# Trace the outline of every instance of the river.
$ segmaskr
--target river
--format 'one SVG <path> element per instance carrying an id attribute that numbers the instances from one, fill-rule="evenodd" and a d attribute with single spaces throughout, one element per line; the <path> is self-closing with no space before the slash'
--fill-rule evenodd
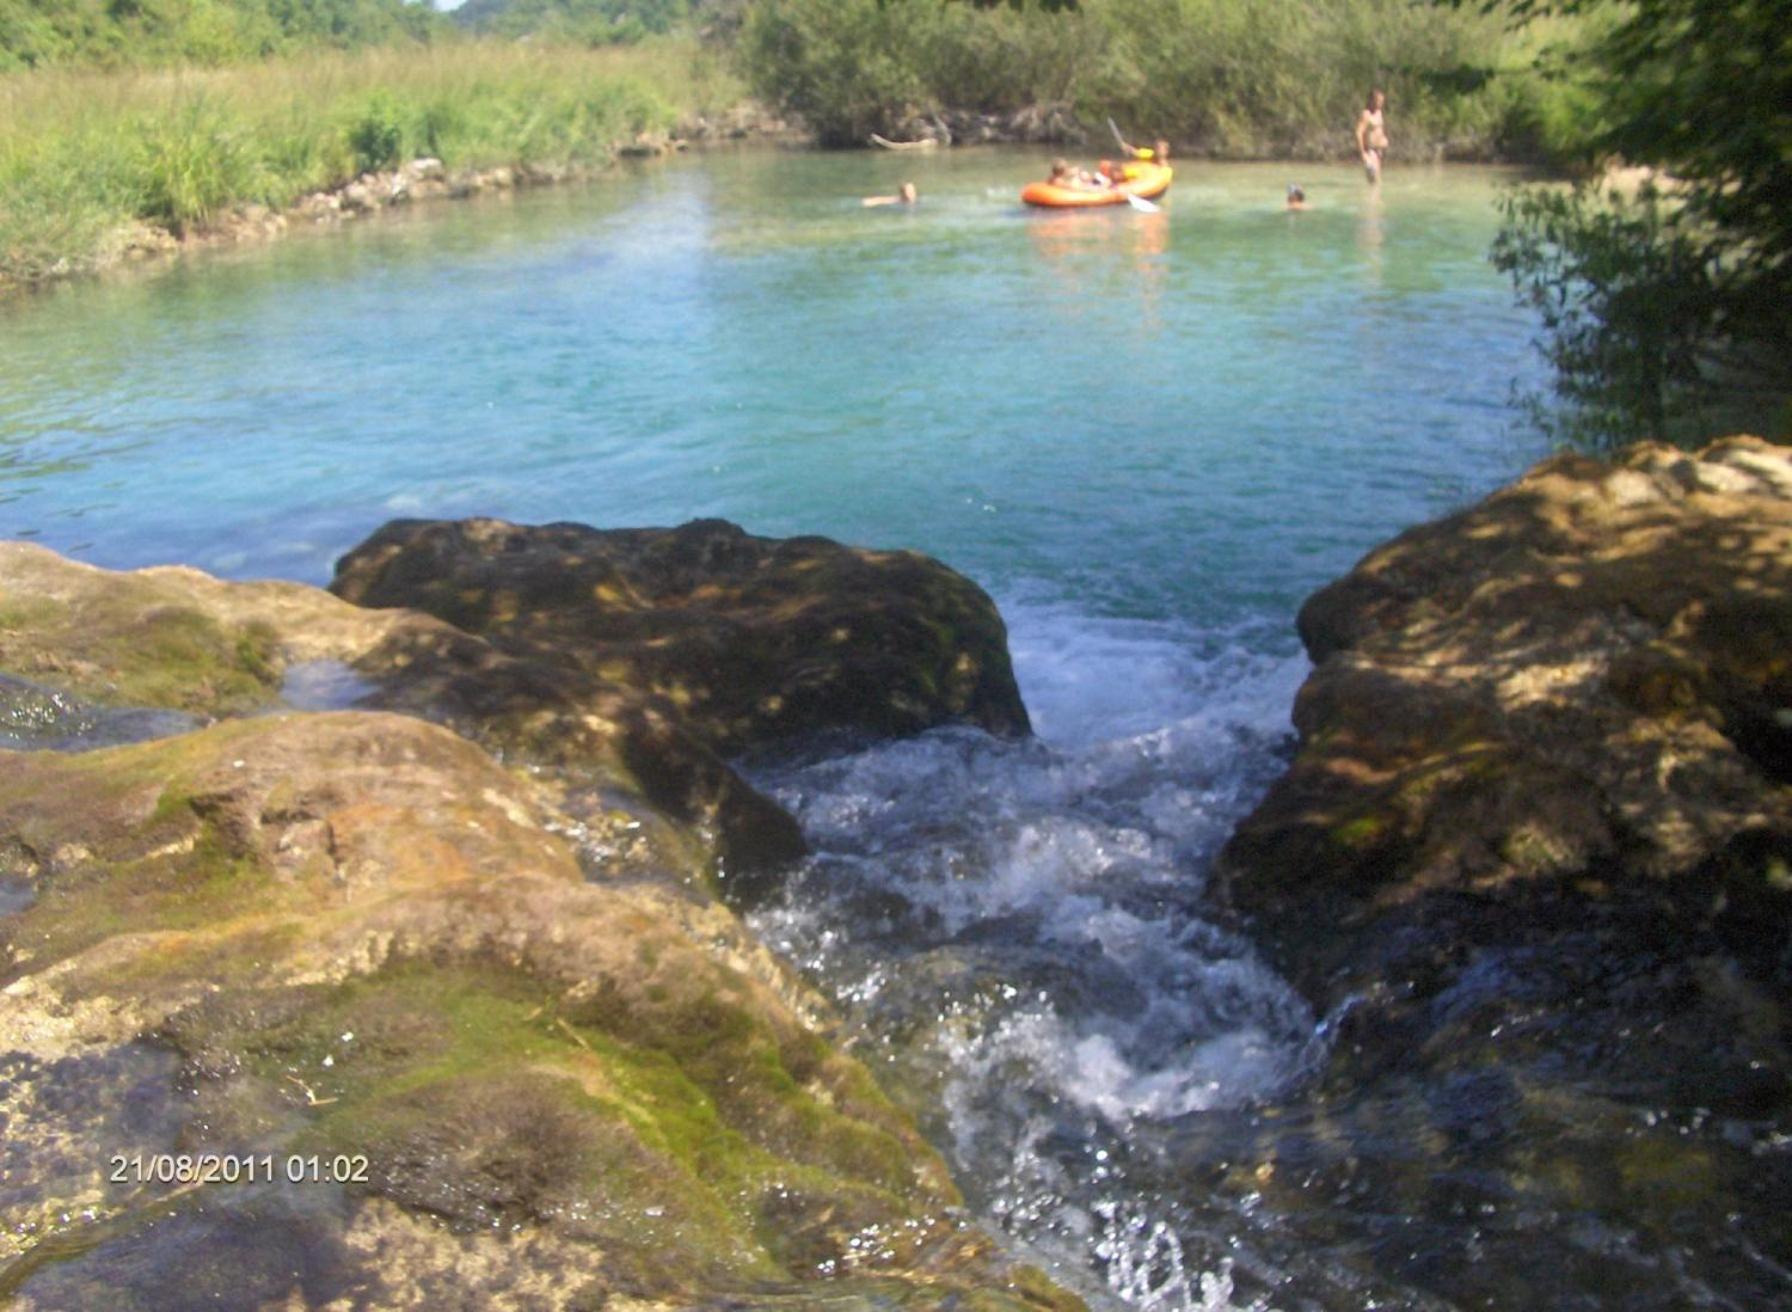
<path id="1" fill-rule="evenodd" d="M 754 927 L 839 999 L 861 1054 L 928 1119 L 979 1213 L 1092 1299 L 1153 1308 L 1449 1307 L 1491 1287 L 1446 1260 L 1388 1257 L 1371 1244 L 1373 1199 L 1340 1195 L 1294 1217 L 1226 1177 L 1228 1137 L 1249 1138 L 1324 1055 L 1329 1024 L 1204 913 L 1204 868 L 1285 758 L 1289 702 L 1306 669 L 1291 627 L 1300 599 L 1399 528 L 1462 504 L 1516 473 L 1538 450 L 1514 420 L 1511 385 L 1534 374 L 1527 321 L 1485 258 L 1506 173 L 1473 168 L 1397 169 L 1377 193 L 1346 167 L 1185 164 L 1162 212 L 1028 213 L 1015 194 L 1047 161 L 1039 150 L 967 150 L 926 158 L 755 149 L 685 158 L 586 186 L 429 209 L 0 306 L 0 529 L 109 567 L 179 560 L 231 577 L 327 579 L 333 558 L 390 517 L 485 515 L 618 526 L 722 515 L 766 535 L 809 533 L 930 552 L 982 582 L 1002 605 L 1038 741 L 1011 745 L 955 730 L 843 756 L 813 753 L 749 763 L 800 818 L 816 850 L 785 903 L 756 914 Z M 858 196 L 917 181 L 919 207 L 863 210 Z M 1438 1217 L 1423 1241 L 1472 1247 L 1474 1224 Z M 1282 191 L 1297 180 L 1313 208 L 1287 214 Z"/>

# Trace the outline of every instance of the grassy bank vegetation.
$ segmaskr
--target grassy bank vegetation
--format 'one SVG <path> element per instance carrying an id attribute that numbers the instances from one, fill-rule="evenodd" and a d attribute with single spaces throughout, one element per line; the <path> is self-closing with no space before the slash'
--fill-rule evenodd
<path id="1" fill-rule="evenodd" d="M 0 76 L 0 279 L 27 280 L 104 257 L 106 244 L 135 219 L 183 233 L 203 229 L 232 207 L 249 203 L 283 207 L 304 194 L 415 156 L 435 156 L 451 169 L 502 164 L 595 164 L 638 131 L 668 129 L 682 113 L 712 111 L 736 102 L 742 91 L 712 55 L 689 40 L 668 39 L 600 49 L 464 40 L 442 44 L 309 54 L 218 69 L 44 70 Z"/>
<path id="2" fill-rule="evenodd" d="M 422 43 L 453 32 L 451 25 L 432 6 L 412 0 L 0 0 L 0 72 L 65 66 L 135 67 L 182 62 L 213 66 L 318 48 L 349 49 L 379 44 Z"/>
<path id="3" fill-rule="evenodd" d="M 739 44 L 743 68 L 758 95 L 805 119 L 827 143 L 858 144 L 873 132 L 891 135 L 919 116 L 951 109 L 1003 114 L 1040 104 L 1064 105 L 1095 126 L 1110 114 L 1139 135 L 1167 134 L 1188 150 L 1220 156 L 1336 155 L 1346 150 L 1355 113 L 1372 84 L 1388 89 L 1397 151 L 1536 158 L 1555 150 L 1581 106 L 1581 92 L 1570 80 L 1540 78 L 1532 66 L 1544 47 L 1579 39 L 1581 23 L 1561 18 L 1516 30 L 1500 16 L 1387 0 L 1086 0 L 1072 10 L 1047 0 L 990 6 L 923 0 L 756 0 L 747 10 Z"/>

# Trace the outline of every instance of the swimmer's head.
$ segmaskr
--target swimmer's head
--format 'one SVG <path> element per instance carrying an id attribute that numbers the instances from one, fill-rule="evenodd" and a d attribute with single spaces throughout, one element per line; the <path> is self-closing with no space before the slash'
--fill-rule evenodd
<path id="1" fill-rule="evenodd" d="M 1386 95 L 1381 89 L 1375 88 L 1369 92 L 1366 103 L 1366 108 L 1372 111 L 1377 111 L 1384 108 L 1386 101 Z"/>
<path id="2" fill-rule="evenodd" d="M 904 204 L 915 204 L 918 200 L 918 191 L 916 185 L 911 182 L 904 182 L 899 189 L 899 197 Z"/>

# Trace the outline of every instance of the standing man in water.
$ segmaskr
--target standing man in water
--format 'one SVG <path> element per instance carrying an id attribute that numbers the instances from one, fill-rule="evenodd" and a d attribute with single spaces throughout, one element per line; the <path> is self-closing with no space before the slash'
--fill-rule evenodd
<path id="1" fill-rule="evenodd" d="M 1384 92 L 1378 88 L 1370 91 L 1365 107 L 1360 114 L 1355 129 L 1355 138 L 1369 183 L 1378 184 L 1381 177 L 1384 155 L 1389 143 L 1385 130 L 1384 113 L 1386 98 Z"/>

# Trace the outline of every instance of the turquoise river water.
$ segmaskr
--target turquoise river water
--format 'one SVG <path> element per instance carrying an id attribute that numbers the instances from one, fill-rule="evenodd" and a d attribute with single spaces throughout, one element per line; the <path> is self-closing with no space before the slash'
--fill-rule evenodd
<path id="1" fill-rule="evenodd" d="M 1469 168 L 1395 171 L 1377 195 L 1344 167 L 1185 165 L 1162 213 L 1027 213 L 1015 194 L 1045 163 L 1040 151 L 972 150 L 927 159 L 764 150 L 687 158 L 593 185 L 427 210 L 0 306 L 0 536 L 25 536 L 108 567 L 182 561 L 225 575 L 327 579 L 333 558 L 389 517 L 479 515 L 623 526 L 723 515 L 761 534 L 812 533 L 931 552 L 985 584 L 1003 606 L 1039 741 L 1015 746 L 954 730 L 845 756 L 753 763 L 802 820 L 818 853 L 755 928 L 833 992 L 877 1059 L 944 1110 L 930 1124 L 983 1216 L 1096 1301 L 1156 1308 L 1509 1306 L 1473 1252 L 1409 1263 L 1362 1241 L 1359 1198 L 1314 1203 L 1324 1222 L 1203 1195 L 1177 1156 L 1200 1117 L 1237 1116 L 1299 1082 L 1325 1048 L 1328 1023 L 1202 913 L 1202 873 L 1220 841 L 1280 767 L 1291 697 L 1305 671 L 1291 623 L 1300 599 L 1399 528 L 1457 506 L 1515 474 L 1538 450 L 1512 424 L 1510 386 L 1531 371 L 1528 324 L 1485 259 L 1504 174 Z M 924 197 L 913 211 L 861 210 L 856 199 L 911 176 Z M 1597 1233 L 1586 1247 L 1613 1270 L 1628 1269 L 1624 1236 Z M 1298 179 L 1314 208 L 1285 214 L 1282 189 Z M 1467 1243 L 1442 1217 L 1428 1243 Z"/>

